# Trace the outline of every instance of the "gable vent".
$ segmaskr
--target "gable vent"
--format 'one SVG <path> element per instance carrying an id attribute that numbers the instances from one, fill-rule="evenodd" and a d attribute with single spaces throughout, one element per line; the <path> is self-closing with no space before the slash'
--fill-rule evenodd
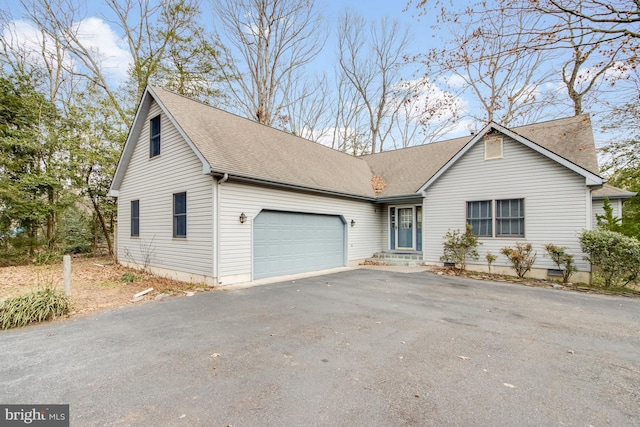
<path id="1" fill-rule="evenodd" d="M 487 136 L 484 138 L 485 150 L 485 160 L 494 159 L 499 159 L 503 157 L 503 138 L 500 136 Z"/>

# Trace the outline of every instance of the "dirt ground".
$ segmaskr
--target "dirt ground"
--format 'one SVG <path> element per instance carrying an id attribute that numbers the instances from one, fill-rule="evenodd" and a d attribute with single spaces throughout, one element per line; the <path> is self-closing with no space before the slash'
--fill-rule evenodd
<path id="1" fill-rule="evenodd" d="M 153 291 L 145 295 L 135 303 L 152 300 L 158 295 L 163 293 L 175 296 L 186 296 L 193 292 L 201 292 L 214 289 L 206 286 L 190 284 L 150 275 L 138 270 L 126 268 L 116 264 L 109 258 L 72 258 L 71 300 L 73 314 L 82 314 L 104 309 L 116 307 L 132 303 L 133 295 L 152 287 Z M 30 292 L 48 286 L 63 290 L 63 274 L 62 261 L 51 265 L 33 266 L 35 265 L 6 267 L 0 268 L 0 300 Z"/>

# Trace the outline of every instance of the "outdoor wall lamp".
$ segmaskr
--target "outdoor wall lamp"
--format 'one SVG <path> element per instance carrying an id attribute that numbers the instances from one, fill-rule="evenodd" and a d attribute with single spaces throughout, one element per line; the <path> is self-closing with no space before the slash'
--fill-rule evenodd
<path id="1" fill-rule="evenodd" d="M 247 217 L 244 212 L 242 212 L 239 217 L 240 224 L 241 222 L 242 224 L 246 222 L 247 218 Z"/>
<path id="2" fill-rule="evenodd" d="M 352 219 L 350 223 L 351 227 L 354 227 L 356 223 L 354 219 Z"/>

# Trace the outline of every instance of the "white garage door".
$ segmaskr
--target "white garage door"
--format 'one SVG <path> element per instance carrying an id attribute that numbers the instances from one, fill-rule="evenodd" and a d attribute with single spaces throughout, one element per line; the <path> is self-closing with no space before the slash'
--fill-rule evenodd
<path id="1" fill-rule="evenodd" d="M 254 279 L 340 267 L 345 265 L 345 224 L 339 216 L 273 211 L 262 211 L 255 219 L 253 224 L 254 254 Z"/>

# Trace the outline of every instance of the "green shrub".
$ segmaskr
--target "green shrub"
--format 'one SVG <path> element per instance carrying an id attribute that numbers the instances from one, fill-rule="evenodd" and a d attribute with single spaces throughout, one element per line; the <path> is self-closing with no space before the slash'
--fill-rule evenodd
<path id="1" fill-rule="evenodd" d="M 477 237 L 473 233 L 472 225 L 467 224 L 464 234 L 459 230 L 449 231 L 445 234 L 443 243 L 444 253 L 441 259 L 444 262 L 450 262 L 458 265 L 460 270 L 464 271 L 466 268 L 466 262 L 467 258 L 476 260 L 480 257 L 477 251 L 478 241 Z"/>
<path id="2" fill-rule="evenodd" d="M 54 249 L 49 250 L 45 250 L 35 255 L 35 256 L 32 260 L 33 264 L 38 265 L 47 265 L 55 263 L 62 263 L 63 255 L 58 251 Z"/>
<path id="3" fill-rule="evenodd" d="M 582 250 L 587 256 L 585 257 L 593 266 L 599 270 L 602 276 L 605 287 L 618 286 L 625 286 L 632 282 L 636 282 L 640 274 L 640 242 L 633 238 L 629 237 L 617 232 L 601 229 L 594 230 L 584 230 L 580 236 Z"/>
<path id="4" fill-rule="evenodd" d="M 486 262 L 487 260 L 489 274 L 490 272 L 491 274 L 491 267 L 494 261 L 495 262 L 497 259 L 497 255 L 492 254 L 491 252 L 487 252 L 485 256 Z"/>
<path id="5" fill-rule="evenodd" d="M 129 272 L 124 272 L 126 273 L 123 273 L 120 279 L 121 282 L 128 283 L 132 283 L 136 281 L 137 280 L 137 276 L 133 273 Z"/>
<path id="6" fill-rule="evenodd" d="M 71 254 L 91 253 L 93 249 L 93 239 L 94 237 L 91 217 L 81 209 L 73 206 L 66 211 L 64 216 L 60 221 L 60 225 L 58 231 L 59 239 L 64 253 Z"/>
<path id="7" fill-rule="evenodd" d="M 5 300 L 0 303 L 0 329 L 7 329 L 15 327 L 25 326 L 30 323 L 44 321 L 54 317 L 61 316 L 68 314 L 70 305 L 68 298 L 60 291 L 48 287 L 41 290 Z"/>
<path id="8" fill-rule="evenodd" d="M 517 242 L 515 247 L 505 247 L 501 249 L 501 253 L 507 257 L 511 263 L 518 277 L 523 278 L 525 277 L 526 273 L 530 271 L 536 259 L 536 253 L 532 254 L 533 248 L 531 244 L 526 242 Z"/>
<path id="9" fill-rule="evenodd" d="M 544 246 L 546 251 L 549 255 L 560 271 L 561 269 L 563 273 L 563 283 L 568 283 L 571 275 L 577 270 L 573 261 L 573 255 L 567 253 L 567 248 L 559 246 L 552 244 L 547 244 Z"/>

